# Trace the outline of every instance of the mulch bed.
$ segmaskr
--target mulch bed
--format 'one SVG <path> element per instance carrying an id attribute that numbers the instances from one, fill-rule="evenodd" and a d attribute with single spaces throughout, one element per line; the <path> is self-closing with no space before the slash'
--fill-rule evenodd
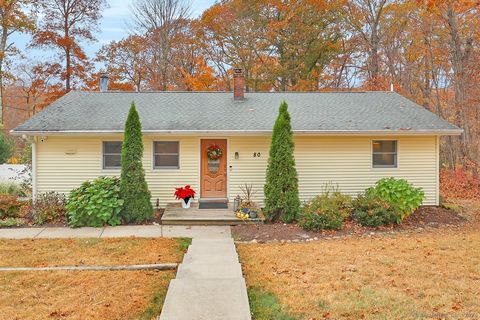
<path id="1" fill-rule="evenodd" d="M 60 221 L 47 223 L 40 225 L 36 225 L 33 220 L 33 216 L 30 208 L 30 211 L 22 215 L 22 218 L 17 219 L 18 223 L 13 226 L 1 226 L 0 228 L 17 228 L 21 227 L 24 228 L 47 227 L 68 227 L 67 223 L 64 218 Z M 133 223 L 129 224 L 121 224 L 124 225 L 160 225 L 162 216 L 164 212 L 163 207 L 158 209 L 154 209 L 154 214 L 152 218 L 146 221 L 136 224 Z"/>
<path id="2" fill-rule="evenodd" d="M 429 206 L 427 207 L 422 207 L 417 210 L 400 225 L 383 226 L 377 228 L 363 227 L 351 219 L 346 221 L 342 230 L 327 230 L 319 232 L 306 231 L 295 224 L 285 224 L 281 223 L 265 224 L 245 224 L 232 227 L 232 233 L 236 241 L 249 241 L 258 242 L 281 241 L 308 241 L 323 238 L 339 237 L 349 235 L 361 235 L 382 232 L 408 230 L 423 228 L 427 227 L 436 228 L 443 226 L 458 226 L 468 221 L 453 210 L 437 206 Z"/>

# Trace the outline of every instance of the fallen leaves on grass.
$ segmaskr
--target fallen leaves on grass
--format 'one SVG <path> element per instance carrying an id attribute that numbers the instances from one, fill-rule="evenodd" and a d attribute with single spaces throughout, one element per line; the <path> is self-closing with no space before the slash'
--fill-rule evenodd
<path id="1" fill-rule="evenodd" d="M 319 319 L 326 316 L 336 319 L 407 319 L 423 315 L 428 318 L 436 313 L 443 313 L 451 317 L 463 318 L 465 314 L 474 314 L 480 318 L 480 282 L 471 279 L 480 277 L 480 227 L 478 224 L 470 228 L 452 230 L 447 229 L 411 234 L 401 234 L 377 237 L 347 238 L 325 241 L 284 244 L 239 244 L 238 249 L 245 276 L 249 285 L 259 286 L 275 295 L 281 304 L 288 307 L 289 312 L 304 319 Z"/>
<path id="2" fill-rule="evenodd" d="M 107 265 L 161 263 L 173 263 L 181 261 L 183 254 L 181 247 L 184 240 L 161 238 L 113 238 L 99 239 L 94 238 L 90 239 L 44 239 L 22 240 L 0 240 L 0 266 L 23 267 L 32 267 L 78 265 Z"/>
<path id="3" fill-rule="evenodd" d="M 442 169 L 440 172 L 440 190 L 441 194 L 444 198 L 449 200 L 456 199 L 480 199 L 480 179 L 477 177 L 473 177 L 471 173 L 465 171 L 461 168 L 458 168 L 454 170 Z"/>
<path id="4" fill-rule="evenodd" d="M 169 281 L 175 277 L 175 271 L 148 272 L 144 271 L 88 271 L 76 272 L 57 271 L 53 272 L 14 272 L 2 273 L 0 280 L 0 320 L 63 319 L 73 320 L 80 319 L 100 319 L 104 320 L 115 319 L 151 319 L 151 314 L 144 311 L 151 309 L 150 305 L 153 297 L 160 295 L 161 299 L 156 299 L 154 308 L 155 316 L 159 315 Z"/>
<path id="5" fill-rule="evenodd" d="M 100 319 L 104 320 L 115 319 L 151 319 L 159 315 L 170 280 L 175 277 L 175 271 L 30 271 L 26 272 L 0 272 L 0 319 L 10 320 L 47 319 Z M 68 239 L 0 240 L 0 266 L 51 266 L 74 265 L 109 265 L 178 262 L 182 259 L 185 245 L 190 239 L 144 238 L 120 238 L 116 239 Z"/>

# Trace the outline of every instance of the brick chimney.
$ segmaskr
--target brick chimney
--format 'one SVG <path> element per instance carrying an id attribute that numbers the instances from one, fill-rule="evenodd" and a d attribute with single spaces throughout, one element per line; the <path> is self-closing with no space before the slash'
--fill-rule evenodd
<path id="1" fill-rule="evenodd" d="M 245 86 L 245 79 L 242 68 L 235 68 L 233 69 L 234 73 L 234 100 L 237 101 L 242 101 L 244 100 Z"/>

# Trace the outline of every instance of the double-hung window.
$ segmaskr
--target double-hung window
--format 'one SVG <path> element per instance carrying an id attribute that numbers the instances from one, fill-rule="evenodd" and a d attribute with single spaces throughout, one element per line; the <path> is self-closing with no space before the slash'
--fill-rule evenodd
<path id="1" fill-rule="evenodd" d="M 397 150 L 398 144 L 396 140 L 376 140 L 372 142 L 372 164 L 373 168 L 396 168 L 398 164 L 398 157 Z"/>
<path id="2" fill-rule="evenodd" d="M 120 169 L 121 167 L 121 156 L 122 142 L 120 141 L 104 141 L 103 144 L 103 169 Z"/>
<path id="3" fill-rule="evenodd" d="M 153 155 L 154 159 L 154 169 L 178 169 L 180 161 L 179 160 L 179 141 L 154 141 L 154 151 Z"/>

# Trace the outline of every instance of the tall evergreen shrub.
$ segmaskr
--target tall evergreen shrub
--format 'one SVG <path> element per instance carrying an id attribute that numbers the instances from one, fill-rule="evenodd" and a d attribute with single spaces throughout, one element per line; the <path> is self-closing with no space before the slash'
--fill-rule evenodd
<path id="1" fill-rule="evenodd" d="M 280 219 L 284 222 L 291 222 L 295 220 L 300 211 L 300 203 L 298 191 L 298 181 L 297 172 L 295 167 L 293 135 L 291 125 L 291 120 L 286 101 L 281 103 L 279 113 L 273 129 L 266 176 L 266 182 L 264 188 L 266 218 L 270 221 L 275 221 Z"/>
<path id="2" fill-rule="evenodd" d="M 153 217 L 153 208 L 150 200 L 151 196 L 145 177 L 142 161 L 144 147 L 143 144 L 140 119 L 134 103 L 132 103 L 125 126 L 124 134 L 124 138 L 122 146 L 121 165 L 121 176 L 120 193 L 124 203 L 121 216 L 126 223 L 134 222 L 141 222 Z"/>

